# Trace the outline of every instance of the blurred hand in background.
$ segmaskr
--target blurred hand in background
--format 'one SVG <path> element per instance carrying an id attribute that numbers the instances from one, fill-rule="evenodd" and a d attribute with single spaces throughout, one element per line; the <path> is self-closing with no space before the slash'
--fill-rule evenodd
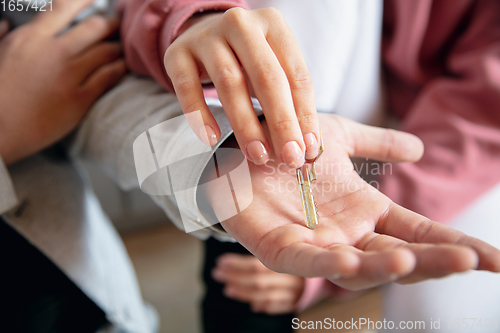
<path id="1" fill-rule="evenodd" d="M 218 258 L 216 267 L 212 272 L 213 278 L 219 282 L 225 284 L 224 293 L 226 297 L 250 304 L 252 311 L 257 312 L 263 312 L 271 315 L 275 315 L 293 312 L 298 301 L 301 296 L 304 289 L 305 279 L 297 276 L 275 272 L 265 267 L 258 259 L 251 255 L 245 255 L 233 253 L 227 253 Z"/>
<path id="2" fill-rule="evenodd" d="M 10 164 L 51 145 L 73 130 L 93 103 L 126 73 L 126 68 L 119 43 L 104 41 L 117 32 L 119 25 L 118 20 L 97 16 L 92 16 L 65 31 L 78 13 L 91 4 L 93 0 L 60 0 L 54 3 L 53 11 L 40 13 L 30 22 L 8 33 L 8 24 L 4 20 L 0 25 L 0 33 L 2 37 L 0 41 L 0 154 L 6 164 Z"/>

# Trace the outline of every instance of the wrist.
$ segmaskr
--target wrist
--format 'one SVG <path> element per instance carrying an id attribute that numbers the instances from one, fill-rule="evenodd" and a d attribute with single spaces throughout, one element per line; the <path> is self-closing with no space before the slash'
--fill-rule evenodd
<path id="1" fill-rule="evenodd" d="M 190 17 L 180 26 L 175 35 L 173 39 L 174 40 L 178 38 L 180 36 L 190 28 L 200 22 L 213 17 L 222 15 L 223 13 L 224 12 L 214 11 L 204 11 L 206 12 L 196 13 Z"/>
<path id="2" fill-rule="evenodd" d="M 6 99 L 0 96 L 0 101 L 3 101 L 2 106 L 2 111 L 0 111 L 0 155 L 7 166 L 12 164 L 29 155 L 29 153 L 35 145 L 35 143 L 27 139 L 31 134 L 31 130 L 23 126 L 19 126 L 17 117 L 15 118 L 18 108 L 14 108 L 10 106 Z"/>

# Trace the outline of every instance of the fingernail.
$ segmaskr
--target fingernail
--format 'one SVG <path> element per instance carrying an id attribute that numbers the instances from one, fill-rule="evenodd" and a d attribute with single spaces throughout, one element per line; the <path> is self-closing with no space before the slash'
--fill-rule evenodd
<path id="1" fill-rule="evenodd" d="M 269 155 L 263 144 L 259 141 L 256 140 L 251 142 L 247 145 L 247 151 L 248 155 L 254 164 L 258 165 L 262 165 L 268 162 L 269 160 Z"/>
<path id="2" fill-rule="evenodd" d="M 200 130 L 199 135 L 200 139 L 206 144 L 210 146 L 214 146 L 217 142 L 217 137 L 214 130 L 213 130 L 211 126 L 207 125 L 204 125 Z"/>
<path id="3" fill-rule="evenodd" d="M 298 168 L 303 165 L 305 161 L 304 159 L 304 155 L 297 142 L 293 141 L 289 141 L 283 146 L 282 151 L 282 157 L 283 161 L 287 164 L 289 168 Z"/>
<path id="4" fill-rule="evenodd" d="M 309 133 L 304 136 L 304 141 L 306 146 L 306 150 L 305 157 L 307 160 L 314 159 L 318 155 L 319 149 L 318 141 L 317 141 L 316 137 L 313 133 Z"/>

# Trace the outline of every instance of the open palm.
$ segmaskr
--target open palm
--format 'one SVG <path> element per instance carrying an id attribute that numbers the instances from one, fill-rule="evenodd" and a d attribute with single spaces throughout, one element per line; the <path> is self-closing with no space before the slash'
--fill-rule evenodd
<path id="1" fill-rule="evenodd" d="M 410 283 L 473 269 L 500 271 L 500 251 L 485 243 L 446 226 L 429 220 L 396 204 L 358 176 L 349 157 L 364 157 L 387 161 L 416 161 L 422 156 L 423 148 L 419 139 L 406 133 L 365 126 L 343 118 L 331 115 L 320 115 L 325 151 L 317 163 L 318 180 L 314 184 L 313 190 L 320 216 L 319 225 L 312 231 L 305 226 L 295 173 L 277 162 L 276 156 L 271 156 L 272 160 L 262 167 L 250 163 L 253 192 L 253 199 L 250 205 L 236 216 L 222 222 L 224 229 L 251 252 L 269 268 L 277 271 L 306 277 L 321 276 L 347 289 L 363 289 L 396 280 L 401 283 Z"/>

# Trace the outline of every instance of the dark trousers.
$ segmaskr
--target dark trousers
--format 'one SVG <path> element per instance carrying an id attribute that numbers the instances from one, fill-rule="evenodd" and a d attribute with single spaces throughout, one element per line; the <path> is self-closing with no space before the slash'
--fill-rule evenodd
<path id="1" fill-rule="evenodd" d="M 50 260 L 0 218 L 0 299 L 2 303 L 2 311 L 0 311 L 0 331 L 8 333 L 83 333 L 94 332 L 107 323 L 104 312 L 98 307 L 58 268 Z"/>
<path id="2" fill-rule="evenodd" d="M 248 304 L 227 298 L 223 294 L 223 289 L 224 285 L 212 279 L 211 273 L 212 269 L 216 266 L 215 262 L 218 256 L 228 252 L 246 254 L 250 254 L 245 248 L 238 243 L 232 243 L 220 242 L 213 238 L 209 238 L 205 243 L 205 262 L 203 276 L 206 288 L 206 293 L 203 302 L 203 315 L 204 333 L 211 333 L 287 333 L 292 332 L 292 325 L 293 313 L 284 315 L 272 316 L 261 313 L 253 313 Z"/>

